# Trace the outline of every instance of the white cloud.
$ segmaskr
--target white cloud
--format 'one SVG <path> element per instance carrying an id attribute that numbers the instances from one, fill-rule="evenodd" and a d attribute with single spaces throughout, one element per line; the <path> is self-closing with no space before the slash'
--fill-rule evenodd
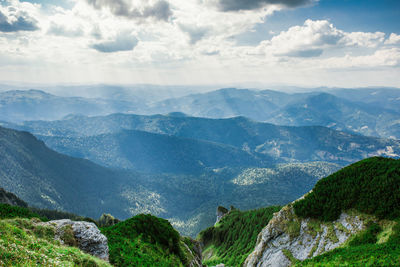
<path id="1" fill-rule="evenodd" d="M 268 16 L 289 6 L 289 2 L 285 5 L 270 1 L 257 1 L 262 8 L 252 8 L 248 7 L 230 11 L 216 7 L 217 0 L 168 0 L 168 6 L 171 13 L 167 16 L 155 15 L 149 10 L 161 1 L 145 1 L 73 0 L 74 6 L 69 9 L 58 7 L 46 7 L 16 0 L 11 0 L 8 5 L 0 6 L 0 12 L 7 15 L 7 23 L 18 20 L 18 13 L 35 20 L 38 28 L 34 31 L 19 31 L 0 33 L 0 79 L 8 79 L 14 75 L 15 79 L 37 79 L 44 82 L 50 79 L 62 81 L 103 81 L 169 83 L 187 83 L 257 81 L 276 81 L 280 79 L 286 79 L 289 72 L 292 80 L 320 81 L 324 83 L 333 75 L 329 70 L 339 71 L 374 69 L 395 69 L 399 67 L 399 49 L 395 45 L 399 43 L 400 36 L 393 33 L 386 40 L 383 32 L 348 32 L 335 26 L 327 20 L 307 20 L 301 25 L 290 27 L 270 38 L 270 33 L 265 33 L 267 39 L 255 46 L 238 44 L 235 38 L 243 33 L 262 34 L 254 31 L 257 24 L 268 23 Z M 124 3 L 130 6 L 125 10 L 120 10 Z M 138 16 L 133 16 L 135 12 L 139 12 Z"/>
<path id="2" fill-rule="evenodd" d="M 384 39 L 384 33 L 378 32 L 374 33 L 354 32 L 345 32 L 336 28 L 328 20 L 319 20 L 315 21 L 311 20 L 306 20 L 302 26 L 296 26 L 292 27 L 269 40 L 264 41 L 260 44 L 260 48 L 264 50 L 266 54 L 277 56 L 300 57 L 316 57 L 321 56 L 324 50 L 332 48 L 348 47 L 352 46 L 367 47 L 375 47 L 382 43 Z"/>
<path id="3" fill-rule="evenodd" d="M 8 33 L 23 31 L 35 31 L 39 30 L 38 19 L 37 21 L 35 12 L 38 6 L 28 3 L 21 3 L 18 1 L 12 1 L 10 5 L 4 6 L 0 5 L 0 32 L 10 32 Z"/>
<path id="4" fill-rule="evenodd" d="M 51 22 L 48 30 L 47 33 L 59 36 L 72 37 L 78 37 L 83 35 L 84 33 L 81 27 L 70 27 L 69 25 L 57 24 L 55 22 Z"/>
<path id="5" fill-rule="evenodd" d="M 122 32 L 117 35 L 114 39 L 100 42 L 92 44 L 90 47 L 100 52 L 107 53 L 119 52 L 124 51 L 130 51 L 134 49 L 138 43 L 138 39 L 134 36 L 129 33 L 126 33 Z"/>
<path id="6" fill-rule="evenodd" d="M 390 45 L 400 44 L 400 35 L 394 34 L 396 33 L 391 33 L 389 37 L 385 42 L 385 44 Z"/>
<path id="7" fill-rule="evenodd" d="M 382 48 L 369 55 L 355 56 L 347 55 L 343 57 L 331 58 L 324 60 L 319 63 L 326 68 L 336 68 L 340 69 L 347 68 L 365 68 L 388 67 L 396 67 L 400 66 L 400 48 Z"/>
<path id="8" fill-rule="evenodd" d="M 222 11 L 234 11 L 253 10 L 262 8 L 269 5 L 279 5 L 287 7 L 295 7 L 304 6 L 312 3 L 317 1 L 311 0 L 214 0 L 213 3 Z"/>
<path id="9" fill-rule="evenodd" d="M 172 13 L 169 2 L 164 0 L 150 1 L 140 1 L 118 0 L 84 0 L 95 8 L 100 10 L 104 9 L 108 9 L 113 15 L 125 17 L 131 19 L 142 19 L 153 18 L 157 20 L 161 20 L 166 21 L 172 16 Z"/>
<path id="10" fill-rule="evenodd" d="M 369 32 L 352 32 L 350 33 L 346 33 L 345 36 L 342 41 L 346 46 L 354 46 L 365 47 L 374 48 L 383 43 L 385 36 L 386 35 L 382 32 L 377 32 L 373 33 Z"/>

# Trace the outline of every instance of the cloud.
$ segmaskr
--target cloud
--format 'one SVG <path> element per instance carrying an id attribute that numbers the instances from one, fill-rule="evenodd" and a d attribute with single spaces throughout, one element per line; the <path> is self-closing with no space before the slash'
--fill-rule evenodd
<path id="1" fill-rule="evenodd" d="M 30 17 L 28 13 L 23 11 L 17 11 L 13 8 L 9 8 L 9 12 L 8 16 L 0 11 L 0 32 L 7 32 L 30 31 L 35 31 L 39 29 L 38 25 L 36 24 L 38 23 L 34 18 Z"/>
<path id="2" fill-rule="evenodd" d="M 384 33 L 378 32 L 374 33 L 362 32 L 345 32 L 336 28 L 328 20 L 320 20 L 314 21 L 309 19 L 301 26 L 296 26 L 292 27 L 269 40 L 264 41 L 259 45 L 264 49 L 267 54 L 271 54 L 275 56 L 300 57 L 316 57 L 321 56 L 326 49 L 333 48 L 353 47 L 355 46 L 372 48 L 370 47 L 375 47 L 383 42 L 384 38 Z"/>
<path id="3" fill-rule="evenodd" d="M 400 35 L 394 34 L 396 33 L 391 33 L 389 37 L 385 42 L 385 44 L 390 45 L 400 44 Z"/>
<path id="4" fill-rule="evenodd" d="M 349 33 L 346 33 L 345 36 L 342 41 L 346 46 L 356 46 L 373 48 L 376 47 L 384 41 L 385 35 L 383 32 L 377 32 L 373 33 L 369 32 L 353 32 Z"/>
<path id="5" fill-rule="evenodd" d="M 384 48 L 376 51 L 372 54 L 368 55 L 357 56 L 353 56 L 347 55 L 343 57 L 335 57 L 322 60 L 319 64 L 326 68 L 335 68 L 339 69 L 348 68 L 365 68 L 388 67 L 396 67 L 400 66 L 400 48 L 392 48 L 388 49 Z"/>
<path id="6" fill-rule="evenodd" d="M 170 6 L 168 2 L 164 0 L 159 0 L 152 4 L 147 4 L 149 3 L 139 5 L 137 4 L 135 5 L 133 1 L 121 0 L 86 0 L 90 5 L 99 10 L 104 9 L 109 9 L 111 13 L 116 16 L 120 16 L 132 19 L 142 19 L 151 18 L 162 21 L 167 21 L 172 16 L 172 12 Z"/>
<path id="7" fill-rule="evenodd" d="M 222 11 L 231 11 L 252 10 L 259 9 L 268 5 L 279 5 L 287 7 L 294 7 L 303 6 L 311 3 L 316 1 L 310 0 L 217 0 L 217 7 Z"/>
<path id="8" fill-rule="evenodd" d="M 190 40 L 190 44 L 194 44 L 201 40 L 210 30 L 208 27 L 201 27 L 192 25 L 188 25 L 180 23 L 178 25 L 181 30 L 187 34 L 188 34 Z"/>
<path id="9" fill-rule="evenodd" d="M 316 49 L 314 49 L 308 49 L 300 50 L 296 50 L 286 53 L 286 56 L 293 57 L 317 57 L 323 54 L 323 49 L 314 48 Z"/>
<path id="10" fill-rule="evenodd" d="M 83 28 L 68 28 L 64 25 L 60 25 L 53 22 L 51 22 L 48 30 L 47 33 L 50 34 L 58 36 L 72 37 L 76 37 L 83 36 L 84 32 L 82 29 Z"/>
<path id="11" fill-rule="evenodd" d="M 119 33 L 114 40 L 106 41 L 97 43 L 90 45 L 90 47 L 100 52 L 107 53 L 111 53 L 123 51 L 130 51 L 134 49 L 137 45 L 138 43 L 138 39 L 134 36 L 130 34 Z"/>

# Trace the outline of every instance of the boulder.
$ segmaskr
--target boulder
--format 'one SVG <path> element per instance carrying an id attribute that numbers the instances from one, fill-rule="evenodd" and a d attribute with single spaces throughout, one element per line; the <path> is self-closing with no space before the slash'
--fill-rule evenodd
<path id="1" fill-rule="evenodd" d="M 72 246 L 76 246 L 83 251 L 89 254 L 97 257 L 104 260 L 108 261 L 109 258 L 108 243 L 106 236 L 103 235 L 94 223 L 81 221 L 72 221 L 68 219 L 61 220 L 56 220 L 44 223 L 46 225 L 50 225 L 55 227 L 56 233 L 55 238 L 63 244 Z"/>

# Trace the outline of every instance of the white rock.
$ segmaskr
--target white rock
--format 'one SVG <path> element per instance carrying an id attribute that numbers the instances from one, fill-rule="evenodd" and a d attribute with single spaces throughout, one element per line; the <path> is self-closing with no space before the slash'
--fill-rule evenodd
<path id="1" fill-rule="evenodd" d="M 358 232 L 364 228 L 364 223 L 359 216 L 342 213 L 338 219 L 331 223 L 320 223 L 320 231 L 312 231 L 309 218 L 298 218 L 294 213 L 292 206 L 289 205 L 282 208 L 279 212 L 275 214 L 268 224 L 259 234 L 255 248 L 245 261 L 244 266 L 268 266 L 277 267 L 290 266 L 291 264 L 289 257 L 293 257 L 298 260 L 304 260 L 331 250 L 338 247 L 348 240 L 351 235 Z M 300 230 L 297 234 L 290 236 L 288 232 L 288 223 L 300 225 Z M 288 258 L 285 254 L 291 254 Z M 339 223 L 343 226 L 338 228 Z"/>

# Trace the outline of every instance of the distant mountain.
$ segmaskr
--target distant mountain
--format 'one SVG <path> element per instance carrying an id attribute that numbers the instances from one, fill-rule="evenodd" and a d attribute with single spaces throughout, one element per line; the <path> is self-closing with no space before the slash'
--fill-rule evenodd
<path id="1" fill-rule="evenodd" d="M 267 156 L 278 162 L 328 161 L 343 164 L 351 163 L 366 157 L 378 155 L 395 156 L 400 156 L 400 141 L 383 139 L 362 136 L 318 126 L 296 127 L 278 126 L 267 123 L 260 123 L 241 117 L 226 119 L 211 119 L 177 116 L 164 116 L 160 115 L 148 116 L 115 114 L 104 117 L 74 117 L 67 120 L 48 122 L 41 121 L 27 122 L 20 126 L 16 125 L 7 126 L 29 131 L 38 136 L 54 149 L 75 156 L 86 157 L 100 163 L 108 160 L 107 153 L 114 153 L 113 157 L 123 158 L 130 157 L 140 157 L 143 150 L 135 151 L 135 147 L 131 146 L 129 152 L 120 150 L 121 144 L 130 144 L 125 142 L 127 134 L 117 135 L 121 130 L 137 130 L 171 136 L 169 137 L 152 135 L 153 140 L 173 140 L 188 143 L 187 139 L 175 139 L 171 137 L 186 138 L 211 142 L 230 146 L 243 151 L 239 153 L 237 149 L 233 155 L 243 155 L 244 152 L 254 158 L 265 160 Z M 146 146 L 146 152 L 151 154 L 164 153 L 166 148 L 165 144 Z M 169 160 L 178 150 L 171 147 Z M 130 142 L 136 139 L 135 135 L 131 135 Z M 113 166 L 122 167 L 121 163 Z M 198 145 L 206 145 L 200 141 Z M 239 164 L 237 162 L 225 165 Z M 191 155 L 197 156 L 197 152 Z M 102 156 L 105 160 L 99 160 Z M 245 167 L 250 165 L 246 162 Z M 232 156 L 228 156 L 227 160 Z"/>
<path id="2" fill-rule="evenodd" d="M 135 176 L 107 169 L 82 159 L 72 158 L 58 153 L 51 150 L 29 133 L 16 131 L 0 127 L 0 174 L 0 186 L 13 193 L 31 205 L 43 208 L 60 209 L 96 218 L 101 214 L 99 208 L 106 210 L 114 210 L 114 213 L 120 215 L 124 214 L 122 206 L 121 198 L 114 192 L 120 190 L 121 184 L 135 182 Z"/>
<path id="3" fill-rule="evenodd" d="M 239 90 L 234 88 L 227 88 L 200 94 L 194 94 L 177 98 L 173 98 L 155 103 L 148 108 L 147 114 L 154 114 L 158 113 L 163 114 L 173 112 L 182 112 L 196 117 L 219 118 L 226 118 L 239 116 L 243 116 L 251 118 L 255 120 L 263 121 L 274 111 L 281 105 L 290 101 L 290 96 L 284 93 L 269 91 L 255 91 L 244 89 Z"/>
<path id="4" fill-rule="evenodd" d="M 14 194 L 6 191 L 2 188 L 0 188 L 0 203 L 7 204 L 15 206 L 26 207 L 29 205 Z"/>
<path id="5" fill-rule="evenodd" d="M 55 137 L 51 136 L 38 136 L 42 139 L 52 148 L 62 153 L 77 157 L 86 158 L 104 166 L 117 168 L 130 169 L 152 173 L 175 173 L 198 174 L 204 172 L 206 168 L 241 167 L 263 167 L 271 166 L 273 162 L 272 158 L 266 154 L 250 153 L 233 146 L 207 141 L 178 137 L 170 135 L 158 134 L 133 130 L 126 130 L 116 133 L 84 137 L 72 138 L 59 136 Z"/>
<path id="6" fill-rule="evenodd" d="M 20 123 L 27 120 L 55 120 L 76 115 L 92 116 L 105 115 L 118 112 L 122 113 L 150 115 L 159 114 L 167 114 L 173 117 L 190 116 L 219 119 L 243 116 L 256 121 L 292 126 L 325 126 L 333 129 L 371 136 L 396 139 L 400 139 L 400 90 L 395 88 L 372 88 L 342 89 L 316 88 L 314 92 L 302 93 L 287 93 L 269 90 L 255 90 L 228 88 L 199 93 L 200 88 L 191 88 L 186 90 L 181 87 L 167 87 L 163 89 L 156 86 L 145 86 L 127 87 L 103 85 L 91 86 L 59 87 L 47 89 L 58 93 L 63 96 L 56 96 L 36 90 L 20 91 L 15 90 L 0 93 L 0 120 L 6 121 L 10 123 Z M 72 97 L 78 95 L 87 97 Z"/>
<path id="7" fill-rule="evenodd" d="M 309 191 L 319 178 L 326 176 L 340 167 L 335 164 L 321 162 L 315 163 L 289 164 L 273 166 L 269 168 L 258 168 L 252 167 L 242 168 L 228 167 L 212 169 L 205 168 L 204 172 L 197 174 L 144 174 L 131 171 L 120 171 L 99 166 L 89 161 L 62 155 L 48 148 L 31 134 L 0 127 L 0 186 L 13 193 L 31 205 L 43 208 L 58 209 L 73 212 L 80 215 L 97 218 L 103 213 L 110 213 L 123 220 L 139 213 L 150 213 L 168 219 L 180 232 L 194 236 L 202 229 L 211 225 L 214 221 L 212 214 L 216 205 L 234 205 L 239 208 L 246 209 L 275 204 L 284 204 Z"/>
<path id="8" fill-rule="evenodd" d="M 376 107 L 382 107 L 400 112 L 400 92 L 399 88 L 387 88 L 366 88 L 344 89 L 333 89 L 328 91 L 329 93 L 342 98 L 352 101 L 366 103 Z"/>
<path id="9" fill-rule="evenodd" d="M 298 100 L 287 105 L 287 106 L 272 114 L 271 118 L 266 121 L 282 125 L 304 126 L 307 125 L 317 125 L 329 127 L 337 130 L 363 134 L 363 135 L 389 137 L 396 138 L 400 138 L 400 126 L 399 122 L 400 114 L 392 110 L 385 108 L 385 105 L 377 106 L 360 102 L 354 102 L 326 93 L 311 95 L 302 100 Z"/>
<path id="10" fill-rule="evenodd" d="M 140 101 L 135 102 L 120 100 L 108 100 L 96 98 L 66 97 L 60 97 L 37 90 L 32 90 L 22 91 L 16 90 L 12 91 L 0 92 L 0 120 L 11 122 L 19 122 L 27 120 L 53 120 L 60 119 L 70 114 L 99 115 L 104 115 L 117 112 L 130 112 L 135 111 L 143 106 Z"/>
<path id="11" fill-rule="evenodd" d="M 306 93 L 295 93 L 291 94 L 268 90 L 253 90 L 228 88 L 200 94 L 194 94 L 178 98 L 174 98 L 155 103 L 145 112 L 140 114 L 153 114 L 158 113 L 163 114 L 171 112 L 182 112 L 191 116 L 211 118 L 227 118 L 239 116 L 244 116 L 257 121 L 269 122 L 280 125 L 300 126 L 315 125 L 324 126 L 339 130 L 373 136 L 400 139 L 400 90 L 392 88 L 331 89 L 321 88 L 317 91 Z"/>

